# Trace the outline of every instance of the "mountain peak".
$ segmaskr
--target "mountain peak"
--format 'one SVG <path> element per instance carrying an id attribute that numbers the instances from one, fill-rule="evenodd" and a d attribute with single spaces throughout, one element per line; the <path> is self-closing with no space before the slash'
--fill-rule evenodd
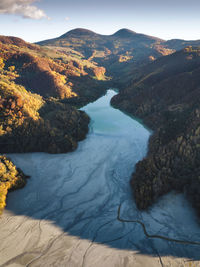
<path id="1" fill-rule="evenodd" d="M 62 38 L 67 37 L 71 37 L 75 36 L 73 37 L 79 36 L 77 37 L 84 36 L 93 36 L 97 35 L 96 33 L 90 30 L 82 28 L 78 28 L 71 30 L 59 37 Z"/>
<path id="2" fill-rule="evenodd" d="M 121 29 L 112 35 L 115 36 L 123 38 L 128 38 L 136 35 L 137 33 L 131 30 L 125 28 Z"/>

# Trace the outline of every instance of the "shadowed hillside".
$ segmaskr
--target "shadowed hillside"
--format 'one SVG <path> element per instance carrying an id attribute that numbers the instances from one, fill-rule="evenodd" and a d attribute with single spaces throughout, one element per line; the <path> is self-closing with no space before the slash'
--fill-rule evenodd
<path id="1" fill-rule="evenodd" d="M 135 116 L 142 118 L 145 124 L 154 129 L 154 133 L 150 140 L 148 157 L 137 164 L 135 173 L 133 175 L 131 183 L 137 205 L 141 209 L 145 209 L 154 202 L 157 198 L 173 189 L 187 193 L 188 197 L 200 215 L 200 168 L 200 105 L 199 101 L 200 95 L 200 48 L 189 47 L 171 55 L 161 58 L 151 64 L 139 70 L 137 79 L 133 80 L 131 86 L 113 98 L 112 103 L 115 106 Z"/>
<path id="2" fill-rule="evenodd" d="M 165 42 L 158 38 L 136 33 L 127 29 L 122 29 L 112 35 L 100 35 L 85 29 L 76 29 L 70 31 L 59 37 L 54 39 L 44 41 L 37 43 L 43 46 L 55 47 L 72 49 L 78 51 L 86 59 L 93 60 L 106 68 L 109 75 L 113 77 L 117 85 L 127 83 L 130 77 L 130 72 L 138 68 L 138 65 L 143 65 L 150 62 L 163 55 L 169 54 L 173 52 L 173 50 L 166 48 L 161 44 Z"/>
<path id="3" fill-rule="evenodd" d="M 90 61 L 93 60 L 106 68 L 108 75 L 112 77 L 113 79 L 114 86 L 123 88 L 125 86 L 130 83 L 131 78 L 135 78 L 135 73 L 137 73 L 138 68 L 147 64 L 159 58 L 173 53 L 178 50 L 190 45 L 196 46 L 200 45 L 200 41 L 193 41 L 175 40 L 165 41 L 155 37 L 137 33 L 128 29 L 122 29 L 111 35 L 101 35 L 89 30 L 79 28 L 70 31 L 57 38 L 39 42 L 37 43 L 43 46 L 54 47 L 61 51 L 65 50 L 66 53 L 72 52 L 80 53 L 79 56 Z"/>
<path id="4" fill-rule="evenodd" d="M 105 60 L 111 60 L 115 55 L 117 59 L 118 58 L 127 52 L 131 52 L 131 56 L 135 55 L 138 59 L 143 55 L 147 54 L 151 50 L 151 46 L 156 43 L 165 42 L 158 38 L 136 33 L 127 29 L 122 29 L 112 35 L 101 35 L 85 29 L 75 29 L 68 32 L 57 38 L 43 41 L 37 44 L 48 46 L 66 47 L 71 48 L 81 53 L 86 58 L 94 58 L 97 60 L 101 60 L 101 58 Z M 141 51 L 146 47 L 146 51 Z M 153 54 L 156 51 L 152 51 Z"/>

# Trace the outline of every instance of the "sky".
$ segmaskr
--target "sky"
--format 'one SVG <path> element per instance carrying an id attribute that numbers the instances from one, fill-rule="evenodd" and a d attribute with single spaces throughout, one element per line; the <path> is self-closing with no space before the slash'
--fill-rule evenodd
<path id="1" fill-rule="evenodd" d="M 122 28 L 127 28 L 136 32 L 155 36 L 166 40 L 173 39 L 178 39 L 193 40 L 200 39 L 200 0 L 0 0 L 0 35 L 16 36 L 30 42 L 34 42 L 57 37 L 74 28 L 84 28 L 89 29 L 101 34 L 112 34 Z"/>

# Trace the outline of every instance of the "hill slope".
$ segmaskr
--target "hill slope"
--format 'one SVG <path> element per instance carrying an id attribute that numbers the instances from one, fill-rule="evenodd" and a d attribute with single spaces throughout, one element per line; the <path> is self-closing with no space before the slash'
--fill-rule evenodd
<path id="1" fill-rule="evenodd" d="M 97 97 L 104 92 L 98 92 L 102 90 L 102 82 L 106 80 L 105 73 L 106 72 L 105 68 L 99 66 L 95 63 L 91 61 L 83 60 L 75 54 L 65 54 L 61 51 L 53 49 L 43 48 L 39 46 L 30 44 L 25 42 L 19 38 L 0 36 L 0 44 L 1 52 L 0 54 L 1 58 L 5 60 L 6 67 L 15 66 L 17 71 L 18 77 L 15 78 L 15 82 L 29 88 L 32 92 L 37 93 L 45 97 L 51 96 L 61 98 L 82 97 L 86 96 Z M 94 89 L 88 92 L 88 87 L 92 87 Z"/>
<path id="2" fill-rule="evenodd" d="M 72 49 L 78 51 L 86 59 L 90 60 L 94 60 L 107 69 L 109 75 L 111 75 L 118 83 L 121 82 L 123 83 L 122 78 L 128 80 L 129 78 L 129 73 L 134 67 L 137 68 L 139 63 L 139 65 L 147 63 L 163 55 L 164 54 L 168 54 L 174 52 L 171 49 L 165 48 L 161 45 L 164 41 L 158 38 L 136 33 L 127 29 L 122 29 L 112 35 L 103 35 L 97 34 L 88 30 L 82 29 L 74 29 L 57 38 L 40 42 L 37 44 L 44 46 L 49 46 Z"/>
<path id="3" fill-rule="evenodd" d="M 38 46 L 29 44 L 18 38 L 0 36 L 0 45 L 1 49 L 0 56 L 0 109 L 1 113 L 0 124 L 0 153 L 15 152 L 45 151 L 50 152 L 65 152 L 73 150 L 77 145 L 76 141 L 83 139 L 88 129 L 87 125 L 89 121 L 87 115 L 62 101 L 58 100 L 61 98 L 71 98 L 78 97 L 78 91 L 81 97 L 87 95 L 81 86 L 73 90 L 71 79 L 77 76 L 81 80 L 85 81 L 84 74 L 84 66 L 85 62 L 80 61 L 83 65 L 74 67 L 76 60 L 71 57 L 68 58 L 60 53 L 46 49 L 42 49 Z M 89 62 L 87 67 L 96 69 L 96 66 Z M 59 57 L 63 56 L 63 58 L 58 60 L 55 56 Z M 97 95 L 104 93 L 101 90 Z M 98 81 L 95 80 L 93 85 Z"/>
<path id="4" fill-rule="evenodd" d="M 101 35 L 85 29 L 74 29 L 64 34 L 57 38 L 43 41 L 36 43 L 42 45 L 49 46 L 66 47 L 70 47 L 74 49 L 83 54 L 84 57 L 89 58 L 92 56 L 95 58 L 99 58 L 109 56 L 110 54 L 119 55 L 123 52 L 127 50 L 132 51 L 132 53 L 135 48 L 139 48 L 140 50 L 145 47 L 149 47 L 153 44 L 158 42 L 162 42 L 164 41 L 158 38 L 136 33 L 127 29 L 122 29 L 112 35 Z"/>
<path id="5" fill-rule="evenodd" d="M 79 59 L 72 55 L 68 56 L 55 50 L 52 50 L 27 43 L 19 38 L 0 36 L 0 152 L 5 153 L 36 152 L 65 153 L 76 149 L 78 142 L 84 139 L 88 131 L 89 117 L 82 111 L 80 111 L 68 103 L 72 99 L 77 99 L 88 102 L 97 98 L 105 92 L 106 88 L 103 88 L 99 80 L 104 80 L 105 69 L 100 67 L 95 63 Z M 25 176 L 21 171 L 17 170 L 13 163 L 4 156 L 0 156 L 0 213 L 5 205 L 6 197 L 8 190 L 19 188 L 25 185 Z"/>
<path id="6" fill-rule="evenodd" d="M 80 53 L 81 57 L 88 60 L 93 60 L 106 68 L 108 75 L 113 78 L 114 86 L 123 87 L 130 83 L 131 77 L 134 78 L 138 68 L 155 60 L 163 56 L 171 54 L 189 45 L 196 46 L 200 45 L 200 40 L 194 41 L 186 41 L 177 39 L 173 40 L 165 41 L 155 37 L 137 33 L 128 29 L 122 29 L 111 35 L 101 35 L 85 29 L 74 29 L 64 34 L 57 38 L 43 41 L 37 43 L 43 46 L 53 47 L 61 50 L 65 48 L 67 52 L 71 51 Z"/>
<path id="7" fill-rule="evenodd" d="M 133 80 L 129 88 L 123 91 L 112 99 L 113 105 L 135 116 L 142 118 L 147 125 L 154 129 L 154 133 L 150 140 L 148 157 L 137 164 L 135 173 L 133 175 L 131 183 L 138 208 L 144 209 L 153 203 L 157 198 L 173 189 L 187 193 L 189 198 L 200 215 L 200 146 L 200 48 L 187 47 L 183 50 L 162 58 L 139 70 L 137 79 Z"/>

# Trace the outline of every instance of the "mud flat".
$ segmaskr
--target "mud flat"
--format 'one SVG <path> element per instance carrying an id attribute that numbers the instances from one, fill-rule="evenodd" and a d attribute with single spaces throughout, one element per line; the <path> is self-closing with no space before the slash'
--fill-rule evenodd
<path id="1" fill-rule="evenodd" d="M 200 227 L 193 211 L 182 194 L 172 193 L 164 197 L 147 212 L 138 212 L 131 195 L 129 181 L 134 165 L 146 155 L 150 133 L 142 124 L 110 106 L 110 100 L 116 92 L 109 90 L 105 96 L 83 108 L 90 116 L 92 120 L 89 133 L 86 140 L 79 143 L 78 149 L 73 153 L 54 155 L 43 153 L 15 154 L 9 155 L 17 166 L 32 177 L 24 189 L 9 193 L 7 207 L 0 219 L 0 266 L 38 266 L 97 267 L 168 266 L 200 266 Z"/>

